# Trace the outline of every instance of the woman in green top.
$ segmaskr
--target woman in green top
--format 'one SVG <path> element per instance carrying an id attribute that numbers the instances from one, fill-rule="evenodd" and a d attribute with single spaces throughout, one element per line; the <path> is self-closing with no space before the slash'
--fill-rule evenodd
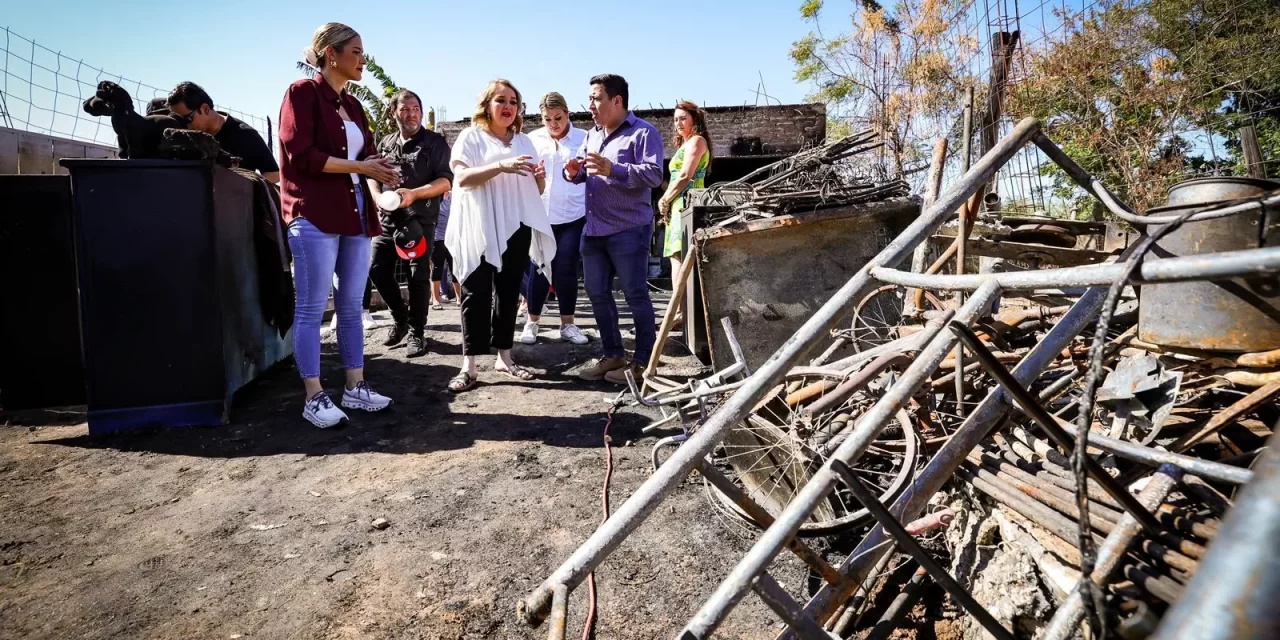
<path id="1" fill-rule="evenodd" d="M 676 150 L 670 162 L 670 180 L 666 191 L 659 202 L 659 209 L 666 226 L 663 255 L 671 258 L 673 279 L 680 272 L 683 248 L 681 212 L 686 208 L 685 197 L 690 189 L 702 189 L 712 159 L 711 142 L 704 113 L 697 105 L 688 101 L 678 101 L 673 116 Z"/>

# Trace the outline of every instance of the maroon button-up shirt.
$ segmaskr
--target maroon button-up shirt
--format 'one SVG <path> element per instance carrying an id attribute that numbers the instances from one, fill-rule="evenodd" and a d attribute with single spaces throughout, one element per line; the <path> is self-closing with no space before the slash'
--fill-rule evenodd
<path id="1" fill-rule="evenodd" d="M 311 79 L 299 80 L 288 87 L 280 112 L 279 127 L 282 215 L 286 224 L 297 218 L 305 218 L 320 231 L 331 234 L 377 236 L 381 234 L 380 220 L 365 188 L 358 189 L 348 173 L 326 173 L 322 170 L 329 157 L 348 159 L 345 125 L 337 110 L 341 105 L 364 133 L 364 144 L 355 159 L 362 160 L 376 153 L 372 134 L 363 109 L 357 99 L 345 92 L 338 94 L 320 74 Z M 356 198 L 358 194 L 366 199 L 366 225 L 362 230 Z"/>

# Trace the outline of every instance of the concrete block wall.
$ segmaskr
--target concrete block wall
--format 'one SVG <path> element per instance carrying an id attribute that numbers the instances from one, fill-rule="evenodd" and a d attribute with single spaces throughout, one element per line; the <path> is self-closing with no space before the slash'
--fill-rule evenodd
<path id="1" fill-rule="evenodd" d="M 802 149 L 824 143 L 826 133 L 826 106 L 820 104 L 714 107 L 705 107 L 715 157 L 779 156 L 792 154 Z M 636 115 L 654 125 L 662 134 L 667 158 L 674 152 L 671 127 L 672 109 L 643 109 L 635 111 Z M 469 125 L 469 121 L 451 121 L 438 124 L 437 128 L 451 145 L 461 130 Z M 594 127 L 589 113 L 571 113 L 572 126 L 584 129 Z M 524 117 L 525 131 L 531 131 L 542 126 L 540 115 L 530 114 Z"/>

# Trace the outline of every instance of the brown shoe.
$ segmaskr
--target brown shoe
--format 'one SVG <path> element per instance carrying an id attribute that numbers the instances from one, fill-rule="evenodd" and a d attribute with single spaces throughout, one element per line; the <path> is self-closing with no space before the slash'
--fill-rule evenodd
<path id="1" fill-rule="evenodd" d="M 634 380 L 638 383 L 642 380 L 643 370 L 638 364 L 632 363 L 624 367 L 608 372 L 604 377 L 605 381 L 615 384 L 624 385 L 628 384 L 626 376 L 627 370 L 631 371 Z"/>
<path id="2" fill-rule="evenodd" d="M 581 380 L 594 381 L 605 379 L 610 372 L 621 369 L 627 366 L 627 361 L 622 358 L 602 358 L 593 365 L 585 369 L 577 375 Z"/>

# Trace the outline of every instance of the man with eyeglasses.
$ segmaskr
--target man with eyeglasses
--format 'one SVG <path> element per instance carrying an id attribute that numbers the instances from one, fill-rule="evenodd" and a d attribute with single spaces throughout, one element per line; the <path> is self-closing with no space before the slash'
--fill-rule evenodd
<path id="1" fill-rule="evenodd" d="M 167 103 L 171 114 L 182 122 L 189 129 L 200 131 L 212 135 L 226 152 L 241 159 L 240 168 L 259 172 L 270 182 L 279 184 L 279 165 L 263 139 L 250 125 L 224 112 L 216 111 L 211 98 L 200 86 L 192 82 L 182 82 L 167 97 Z"/>

